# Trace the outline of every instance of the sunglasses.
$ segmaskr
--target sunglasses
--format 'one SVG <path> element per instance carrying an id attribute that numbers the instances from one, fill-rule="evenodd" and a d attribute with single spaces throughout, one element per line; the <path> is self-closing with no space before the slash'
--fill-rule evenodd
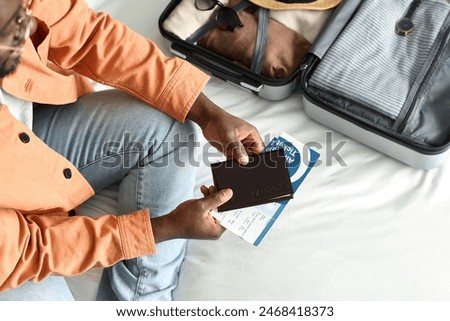
<path id="1" fill-rule="evenodd" d="M 219 9 L 215 18 L 218 28 L 222 30 L 227 31 L 234 32 L 235 27 L 244 27 L 236 11 L 229 7 L 224 6 L 220 1 L 216 0 L 195 0 L 195 5 L 198 10 L 205 11 L 211 10 L 217 6 L 219 6 Z"/>
<path id="2" fill-rule="evenodd" d="M 8 20 L 4 26 L 0 28 L 0 33 L 2 33 L 12 24 L 14 24 L 15 29 L 12 43 L 8 45 L 4 45 L 0 44 L 0 50 L 5 50 L 13 52 L 23 52 L 23 48 L 22 45 L 24 40 L 29 37 L 30 31 L 30 26 L 31 12 L 29 9 L 30 3 L 31 5 L 31 0 L 24 0 L 9 20 Z"/>

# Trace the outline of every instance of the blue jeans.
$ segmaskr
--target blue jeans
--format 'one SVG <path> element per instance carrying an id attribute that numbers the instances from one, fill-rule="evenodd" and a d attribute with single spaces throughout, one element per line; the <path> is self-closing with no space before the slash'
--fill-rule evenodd
<path id="1" fill-rule="evenodd" d="M 197 140 L 197 127 L 189 120 L 183 124 L 130 96 L 117 90 L 108 90 L 89 94 L 82 97 L 75 103 L 59 107 L 42 105 L 35 107 L 34 116 L 33 131 L 52 148 L 72 162 L 93 187 L 95 191 L 100 191 L 114 183 L 119 183 L 118 213 L 126 213 L 148 207 L 153 218 L 168 213 L 183 201 L 192 198 L 195 179 L 195 146 L 199 144 Z M 177 285 L 179 270 L 186 249 L 186 240 L 176 239 L 157 244 L 157 254 L 120 262 L 114 266 L 104 270 L 97 296 L 97 300 L 170 300 L 172 291 Z M 16 291 L 19 297 L 24 298 L 21 287 L 4 293 L 12 296 Z M 47 287 L 50 282 L 43 281 L 40 285 Z M 34 290 L 27 299 L 33 299 Z"/>

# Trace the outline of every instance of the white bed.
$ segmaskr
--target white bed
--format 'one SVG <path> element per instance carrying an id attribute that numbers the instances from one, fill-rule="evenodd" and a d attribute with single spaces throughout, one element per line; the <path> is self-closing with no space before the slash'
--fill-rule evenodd
<path id="1" fill-rule="evenodd" d="M 448 194 L 450 187 L 450 159 L 437 169 L 426 171 L 411 168 L 309 119 L 303 111 L 300 94 L 296 93 L 283 101 L 275 102 L 267 101 L 220 80 L 212 79 L 204 92 L 215 102 L 226 110 L 251 122 L 264 134 L 275 131 L 285 131 L 300 141 L 320 143 L 323 163 L 313 170 L 260 245 L 256 248 L 227 231 L 219 241 L 189 241 L 187 254 L 181 268 L 179 284 L 173 294 L 175 300 L 289 300 L 450 300 L 450 198 Z M 144 0 L 113 1 L 109 0 L 88 0 L 94 8 L 108 12 L 134 29 L 155 41 L 168 53 L 168 44 L 159 33 L 157 25 L 159 16 L 169 0 L 152 1 Z M 67 279 L 77 300 L 93 300 L 100 271 L 92 271 L 81 276 Z M 112 188 L 89 202 L 83 207 L 90 211 L 114 210 L 115 192 Z M 202 165 L 198 172 L 196 185 L 211 184 L 209 167 Z M 342 159 L 327 160 L 331 155 L 330 151 L 339 144 L 343 145 L 338 153 Z"/>

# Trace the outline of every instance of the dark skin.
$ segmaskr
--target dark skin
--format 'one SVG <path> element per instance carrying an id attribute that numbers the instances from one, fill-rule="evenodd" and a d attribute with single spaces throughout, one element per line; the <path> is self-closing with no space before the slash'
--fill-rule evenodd
<path id="1" fill-rule="evenodd" d="M 24 27 L 25 30 L 19 30 L 21 29 L 17 22 L 22 18 L 26 16 L 21 8 L 20 8 L 23 2 L 22 0 L 11 0 L 7 1 L 1 0 L 0 21 L 0 44 L 4 46 L 8 46 L 12 47 L 11 50 L 5 48 L 0 50 L 0 78 L 1 78 L 14 73 L 21 61 L 21 50 L 27 37 L 36 31 L 37 23 L 34 17 L 24 20 L 24 23 L 28 29 Z"/>
<path id="2" fill-rule="evenodd" d="M 242 164 L 247 164 L 249 155 L 262 152 L 264 145 L 259 133 L 254 126 L 243 120 L 228 113 L 215 104 L 203 94 L 200 94 L 187 114 L 187 119 L 191 120 L 199 125 L 205 138 L 228 158 L 233 158 Z M 203 197 L 198 199 L 193 199 L 183 202 L 167 215 L 151 219 L 155 242 L 160 242 L 176 238 L 195 239 L 219 239 L 225 229 L 211 216 L 211 211 L 229 200 L 232 196 L 232 191 L 228 189 L 217 191 L 212 187 L 201 186 Z M 8 75 L 12 75 L 21 62 L 21 53 L 25 40 L 36 31 L 37 24 L 35 18 L 26 14 L 21 8 L 23 0 L 0 0 L 1 9 L 0 14 L 0 83 L 1 86 L 1 79 Z M 15 15 L 26 18 L 26 26 L 18 25 Z"/>

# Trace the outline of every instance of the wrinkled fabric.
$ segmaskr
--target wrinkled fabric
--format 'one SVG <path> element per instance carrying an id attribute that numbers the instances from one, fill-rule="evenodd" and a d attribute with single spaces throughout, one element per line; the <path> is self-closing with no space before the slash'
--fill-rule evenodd
<path id="1" fill-rule="evenodd" d="M 269 19 L 269 23 L 266 49 L 264 53 L 261 75 L 272 78 L 284 78 L 289 76 L 297 70 L 301 62 L 311 45 L 302 34 L 295 31 L 272 19 Z M 234 32 L 226 31 L 216 28 L 212 30 L 199 39 L 198 45 L 208 49 L 229 59 L 250 68 L 252 62 L 256 39 L 258 24 L 258 15 L 255 11 L 255 6 L 237 13 L 244 27 L 234 28 Z M 230 0 L 229 5 L 234 6 L 240 0 Z"/>
<path id="2" fill-rule="evenodd" d="M 79 205 L 93 195 L 94 191 L 74 165 L 46 145 L 27 127 L 11 116 L 6 106 L 0 104 L 0 216 L 0 291 L 19 286 L 27 281 L 39 281 L 50 275 L 75 275 L 94 267 L 110 266 L 121 260 L 156 253 L 156 247 L 153 236 L 148 208 L 119 216 L 109 215 L 96 219 L 79 216 L 71 216 Z M 82 0 L 34 0 L 31 8 L 38 21 L 38 29 L 31 39 L 26 41 L 22 62 L 16 73 L 1 80 L 1 89 L 18 98 L 30 101 L 55 105 L 73 102 L 93 89 L 86 77 L 122 90 L 153 106 L 180 121 L 184 121 L 187 113 L 208 80 L 208 76 L 185 61 L 165 57 L 155 44 L 113 20 L 107 14 L 94 12 Z"/>

